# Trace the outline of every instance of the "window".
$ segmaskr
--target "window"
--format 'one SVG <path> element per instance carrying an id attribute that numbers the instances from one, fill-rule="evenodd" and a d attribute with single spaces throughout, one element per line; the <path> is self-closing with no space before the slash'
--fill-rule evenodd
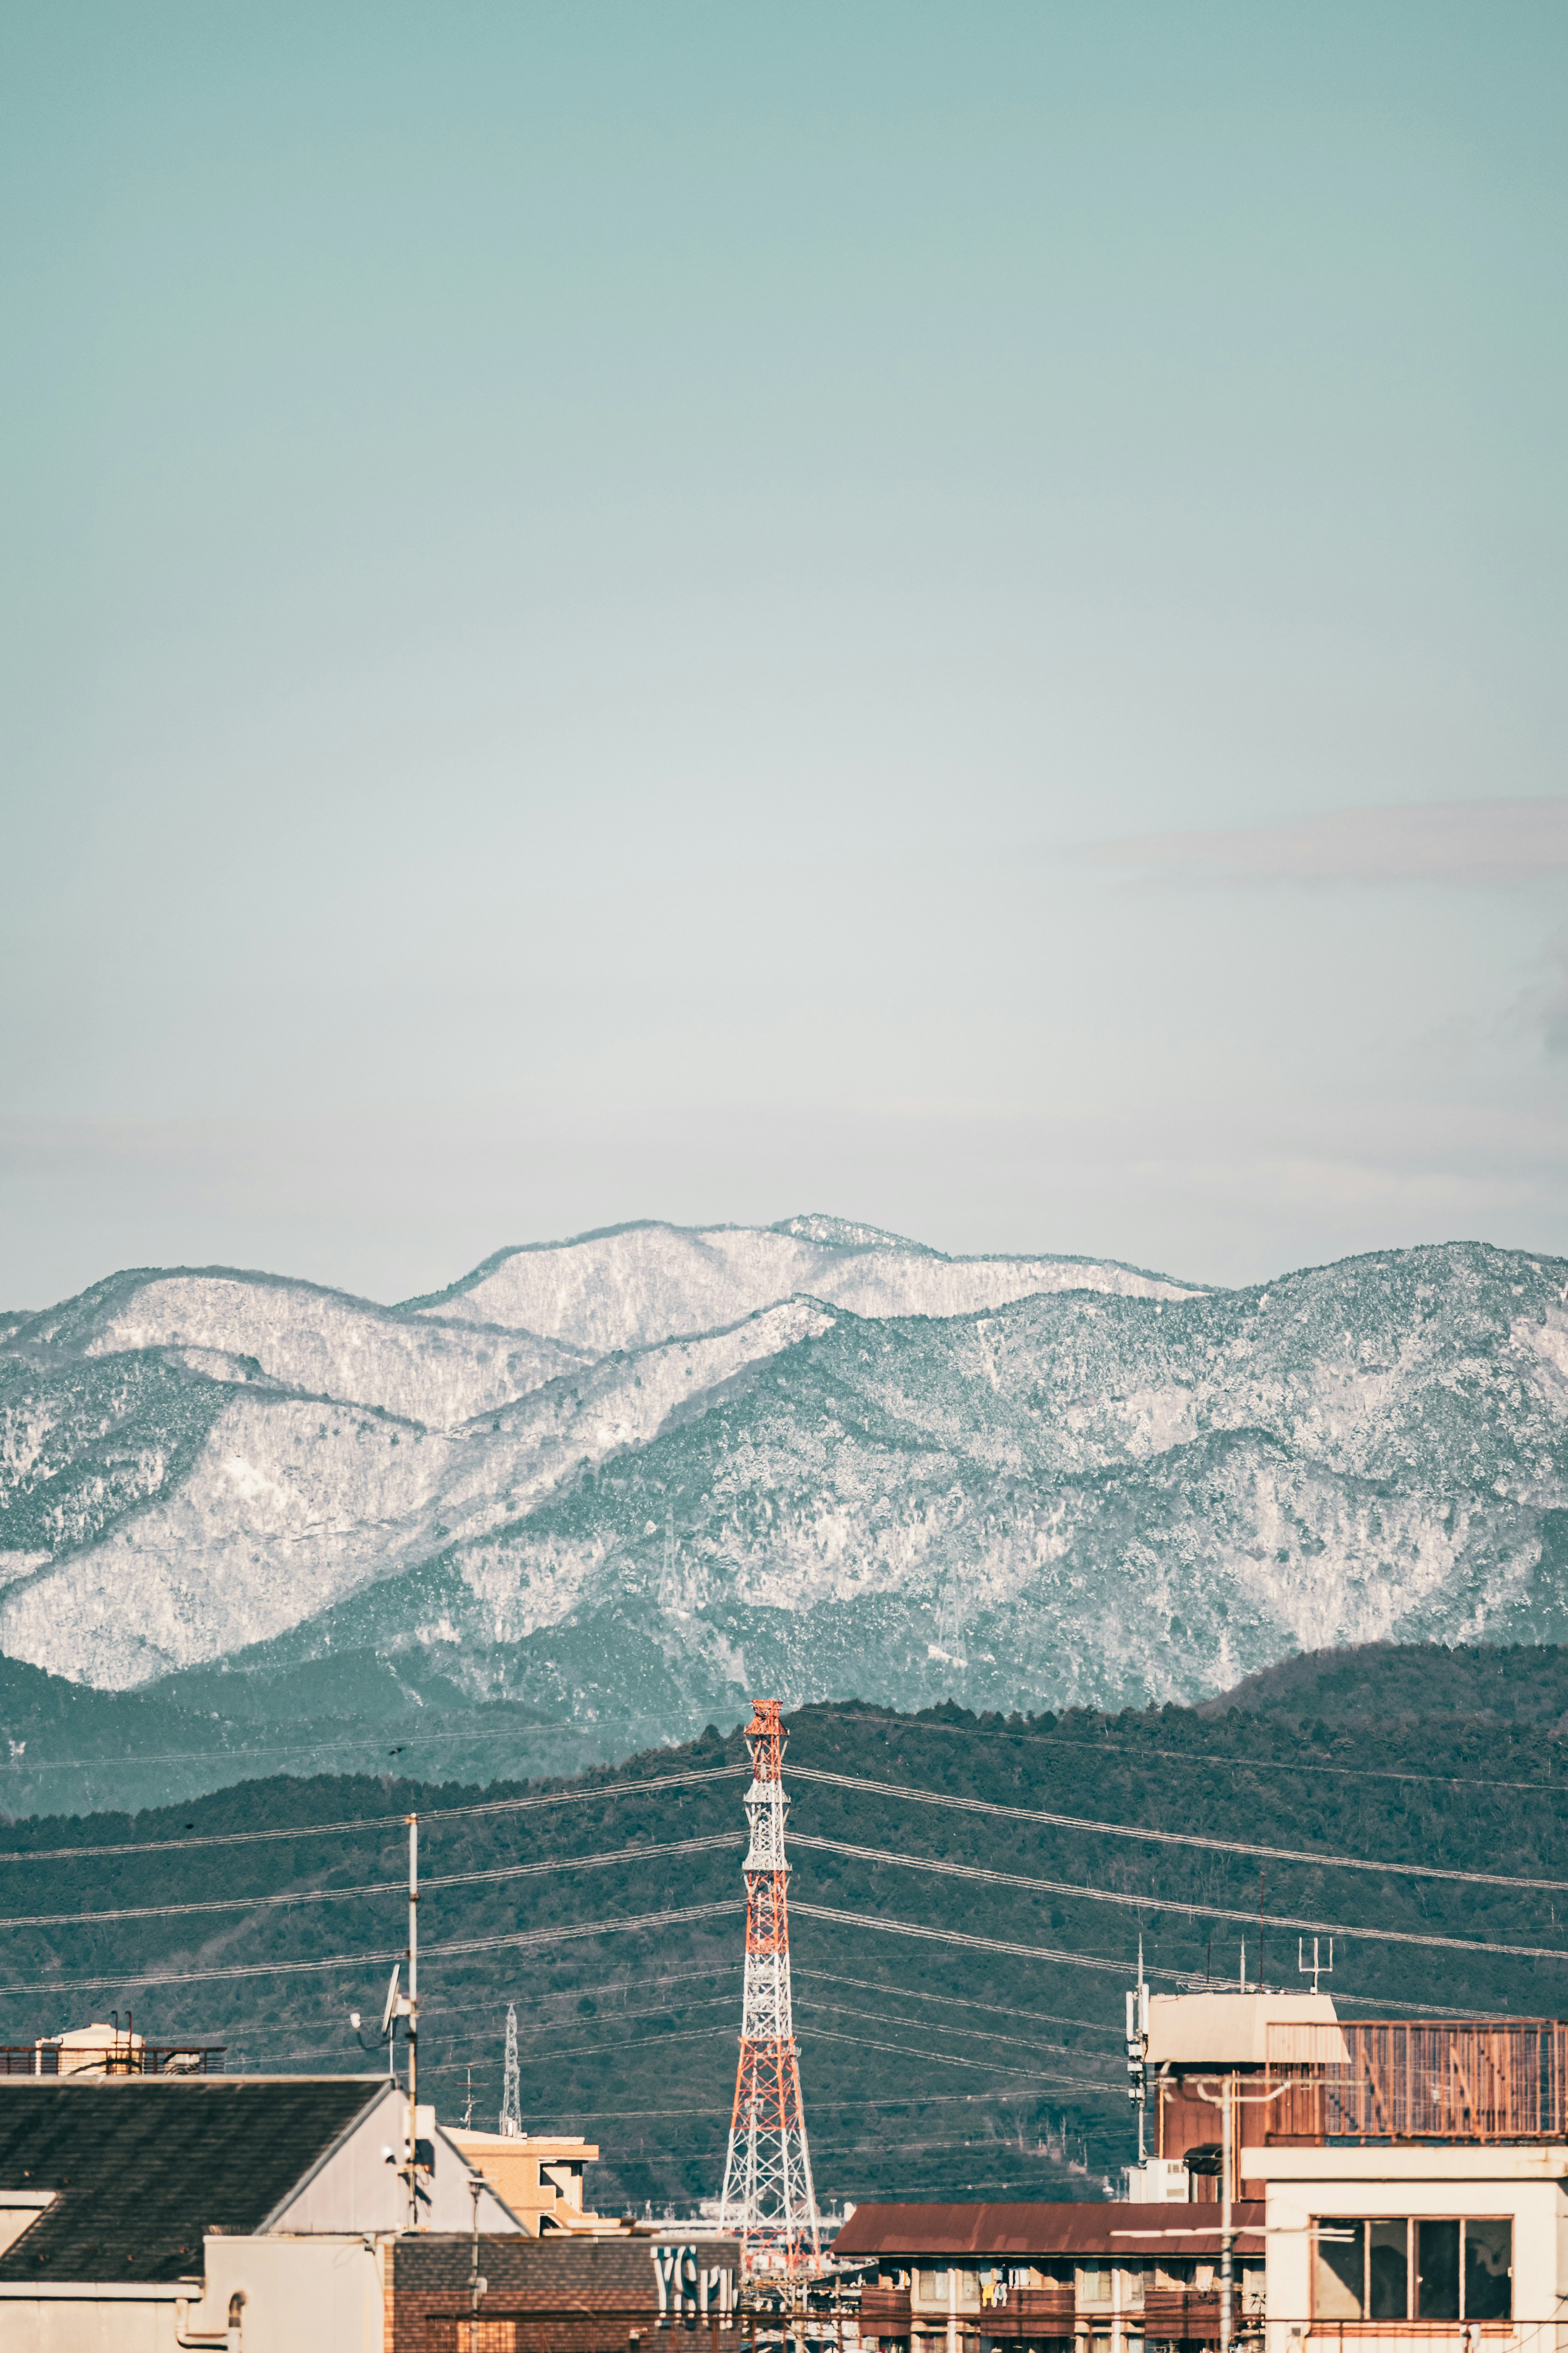
<path id="1" fill-rule="evenodd" d="M 1511 2316 L 1511 2221 L 1501 2218 L 1327 2218 L 1313 2222 L 1314 2314 L 1322 2319 L 1387 2321 L 1507 2321 Z"/>
<path id="2" fill-rule="evenodd" d="M 1509 2320 L 1511 2316 L 1511 2222 L 1500 2219 L 1468 2220 L 1464 2225 L 1464 2306 L 1466 2317 L 1472 2320 Z"/>
<path id="3" fill-rule="evenodd" d="M 1409 2317 L 1408 2260 L 1408 2225 L 1404 2219 L 1372 2221 L 1367 2224 L 1367 2316 L 1375 2320 L 1403 2320 Z"/>
<path id="4" fill-rule="evenodd" d="M 1418 2254 L 1418 2316 L 1424 2320 L 1457 2320 L 1460 2318 L 1459 2221 L 1445 2219 L 1417 2221 L 1415 2228 Z"/>

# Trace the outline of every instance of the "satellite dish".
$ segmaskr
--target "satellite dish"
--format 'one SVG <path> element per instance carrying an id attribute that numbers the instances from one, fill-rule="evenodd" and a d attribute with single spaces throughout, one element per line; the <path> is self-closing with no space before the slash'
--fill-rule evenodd
<path id="1" fill-rule="evenodd" d="M 395 1963 L 389 1982 L 380 2031 L 384 2038 L 387 2035 L 398 2012 L 398 1989 L 401 1963 Z"/>

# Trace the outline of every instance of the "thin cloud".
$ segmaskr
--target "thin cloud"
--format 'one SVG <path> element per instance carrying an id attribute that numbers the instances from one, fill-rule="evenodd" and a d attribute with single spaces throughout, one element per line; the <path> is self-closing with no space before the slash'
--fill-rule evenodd
<path id="1" fill-rule="evenodd" d="M 1384 883 L 1419 881 L 1491 886 L 1516 884 L 1568 871 L 1568 797 L 1469 801 L 1344 810 L 1279 826 L 1173 832 L 1097 845 L 1089 854 L 1103 863 L 1173 871 L 1232 881 Z"/>

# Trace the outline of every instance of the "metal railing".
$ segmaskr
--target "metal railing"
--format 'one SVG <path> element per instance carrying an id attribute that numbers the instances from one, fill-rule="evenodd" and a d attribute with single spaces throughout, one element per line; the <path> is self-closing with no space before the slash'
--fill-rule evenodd
<path id="1" fill-rule="evenodd" d="M 1269 2024 L 1268 2076 L 1288 2085 L 1270 2112 L 1268 2140 L 1452 2140 L 1476 2142 L 1547 2140 L 1568 2137 L 1568 2026 L 1554 2021 L 1496 2021 L 1477 2022 L 1373 2021 L 1320 2025 Z"/>
<path id="2" fill-rule="evenodd" d="M 0 2074 L 58 2077 L 121 2075 L 195 2075 L 225 2073 L 226 2045 L 215 2043 L 151 2043 L 138 2037 L 132 2043 L 122 2037 L 100 2045 L 67 2044 L 47 2039 L 23 2045 L 0 2046 Z"/>

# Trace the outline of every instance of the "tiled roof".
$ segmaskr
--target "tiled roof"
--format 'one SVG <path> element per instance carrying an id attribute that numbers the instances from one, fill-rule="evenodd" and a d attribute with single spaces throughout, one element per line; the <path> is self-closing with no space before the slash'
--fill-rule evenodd
<path id="1" fill-rule="evenodd" d="M 836 2255 L 929 2256 L 1024 2256 L 1089 2253 L 1126 2257 L 1163 2253 L 1173 2258 L 1210 2258 L 1220 2252 L 1218 2203 L 1082 2202 L 866 2204 L 858 2207 L 833 2242 Z M 1261 2201 L 1237 2200 L 1232 2211 L 1243 2251 L 1258 2253 L 1265 2209 Z"/>
<path id="2" fill-rule="evenodd" d="M 489 2306 L 535 2312 L 624 2310 L 632 2314 L 653 2307 L 657 2295 L 656 2247 L 668 2257 L 671 2244 L 643 2236 L 589 2239 L 485 2235 L 481 2239 L 480 2270 L 489 2281 Z M 393 2247 L 393 2277 L 397 2295 L 439 2298 L 457 2293 L 467 2295 L 471 2276 L 471 2239 L 468 2237 L 432 2233 L 400 2238 Z M 695 2229 L 690 2243 L 700 2265 L 735 2266 L 741 2251 L 736 2239 L 710 2237 Z"/>
<path id="3" fill-rule="evenodd" d="M 0 2078 L 0 2190 L 54 2190 L 58 2200 L 0 2259 L 0 2281 L 163 2282 L 202 2274 L 205 2231 L 250 2232 L 384 2089 L 384 2077 L 314 2077 L 76 2080 Z"/>

